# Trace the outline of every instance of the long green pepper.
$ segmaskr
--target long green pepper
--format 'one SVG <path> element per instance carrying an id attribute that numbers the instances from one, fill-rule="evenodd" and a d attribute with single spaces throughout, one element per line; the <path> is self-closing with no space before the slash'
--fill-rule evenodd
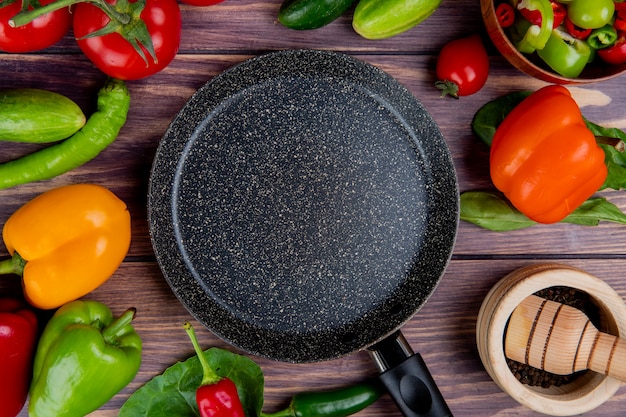
<path id="1" fill-rule="evenodd" d="M 93 159 L 116 139 L 122 127 L 125 123 L 130 104 L 130 96 L 124 81 L 110 78 L 98 93 L 97 109 L 89 118 L 84 126 L 77 132 L 62 142 L 0 165 L 0 189 L 10 188 L 18 185 L 52 178 L 76 168 Z"/>
<path id="2" fill-rule="evenodd" d="M 290 404 L 286 409 L 275 413 L 269 414 L 262 413 L 262 417 L 346 417 L 356 413 L 364 409 L 375 402 L 385 393 L 385 389 L 378 380 L 371 380 L 350 386 L 338 388 L 334 390 L 318 392 L 307 392 L 299 393 L 293 396 Z"/>

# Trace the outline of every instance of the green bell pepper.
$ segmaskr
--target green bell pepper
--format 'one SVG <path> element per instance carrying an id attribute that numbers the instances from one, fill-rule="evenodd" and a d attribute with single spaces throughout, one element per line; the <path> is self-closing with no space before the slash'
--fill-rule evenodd
<path id="1" fill-rule="evenodd" d="M 38 345 L 33 366 L 33 379 L 30 390 L 30 401 L 28 410 L 31 417 L 82 417 L 98 409 L 132 381 L 139 369 L 141 361 L 142 341 L 131 324 L 135 314 L 135 309 L 130 309 L 115 319 L 110 309 L 98 301 L 79 301 L 69 302 L 57 310 L 45 327 Z"/>
<path id="2" fill-rule="evenodd" d="M 530 25 L 518 41 L 514 42 L 516 48 L 523 53 L 532 53 L 538 50 L 543 49 L 549 38 L 554 25 L 554 14 L 552 6 L 549 0 L 520 0 L 517 4 L 517 9 L 527 9 L 533 11 L 538 11 L 541 15 L 541 25 Z"/>
<path id="3" fill-rule="evenodd" d="M 615 12 L 615 5 L 613 0 L 573 0 L 568 3 L 568 16 L 575 25 L 585 29 L 592 29 L 599 28 L 610 22 Z"/>
<path id="4" fill-rule="evenodd" d="M 578 77 L 592 57 L 592 50 L 588 44 L 583 40 L 576 39 L 561 28 L 557 28 L 552 31 L 549 39 L 544 48 L 536 52 L 544 62 L 557 73 L 565 77 L 572 78 Z"/>

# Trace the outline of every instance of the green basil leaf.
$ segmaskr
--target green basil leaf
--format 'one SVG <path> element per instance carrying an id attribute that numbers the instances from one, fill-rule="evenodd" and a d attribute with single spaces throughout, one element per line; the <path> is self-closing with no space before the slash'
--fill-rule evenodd
<path id="1" fill-rule="evenodd" d="M 513 206 L 504 196 L 498 193 L 483 191 L 467 191 L 460 194 L 460 219 L 493 231 L 510 231 L 524 228 L 532 226 L 536 224 Z"/>
<path id="2" fill-rule="evenodd" d="M 490 230 L 499 232 L 517 230 L 538 224 L 527 217 L 513 206 L 503 195 L 494 192 L 480 191 L 468 191 L 462 193 L 460 197 L 460 219 Z M 596 197 L 587 200 L 561 222 L 587 226 L 596 226 L 602 221 L 626 224 L 626 215 L 615 205 L 604 198 Z"/>
<path id="3" fill-rule="evenodd" d="M 521 91 L 505 95 L 487 103 L 478 110 L 474 116 L 471 124 L 472 130 L 486 145 L 491 146 L 492 140 L 495 133 L 496 129 L 508 114 L 524 99 L 530 95 L 533 91 Z"/>
<path id="4" fill-rule="evenodd" d="M 177 363 L 168 368 L 160 375 L 153 378 L 132 394 L 120 409 L 119 417 L 197 417 L 199 414 L 195 398 L 195 393 L 202 381 L 202 368 L 198 359 L 195 355 L 185 361 Z M 221 376 L 229 378 L 236 384 L 245 412 L 248 417 L 260 416 L 263 404 L 264 376 L 259 366 L 249 358 L 218 348 L 210 348 L 204 352 L 206 358 L 212 368 Z"/>
<path id="5" fill-rule="evenodd" d="M 606 180 L 600 189 L 609 189 L 619 190 L 626 189 L 626 152 L 621 152 L 615 149 L 615 147 L 605 144 L 600 144 L 605 153 L 605 164 L 607 165 L 608 173 Z M 626 142 L 626 133 L 619 129 L 615 128 L 606 128 L 598 125 L 585 119 L 586 125 L 595 136 L 602 136 L 619 139 Z"/>
<path id="6" fill-rule="evenodd" d="M 617 206 L 603 198 L 598 197 L 596 198 L 591 198 L 587 200 L 573 212 L 561 221 L 568 223 L 581 225 L 594 226 L 598 225 L 600 221 L 605 221 L 622 224 L 626 224 L 626 215 Z"/>

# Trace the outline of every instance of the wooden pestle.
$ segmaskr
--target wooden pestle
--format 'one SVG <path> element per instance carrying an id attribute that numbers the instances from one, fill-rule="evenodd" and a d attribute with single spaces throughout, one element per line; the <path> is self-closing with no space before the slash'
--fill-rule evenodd
<path id="1" fill-rule="evenodd" d="M 511 359 L 554 374 L 565 375 L 588 369 L 626 382 L 626 341 L 612 335 L 600 332 L 590 321 L 588 317 L 579 309 L 532 295 L 522 301 L 510 317 L 505 336 L 505 355 Z"/>

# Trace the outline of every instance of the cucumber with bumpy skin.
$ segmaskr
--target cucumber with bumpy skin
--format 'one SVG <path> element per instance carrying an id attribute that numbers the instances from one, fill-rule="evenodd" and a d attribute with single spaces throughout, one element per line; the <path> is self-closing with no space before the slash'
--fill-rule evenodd
<path id="1" fill-rule="evenodd" d="M 65 139 L 77 132 L 86 122 L 86 117 L 78 105 L 72 100 L 61 94 L 46 90 L 29 88 L 12 89 L 0 90 L 0 141 L 26 142 L 33 143 L 44 143 L 53 142 Z"/>
<path id="2" fill-rule="evenodd" d="M 356 0 L 285 0 L 279 9 L 278 19 L 281 24 L 289 28 L 299 30 L 307 30 L 316 29 L 326 25 L 337 19 L 349 9 Z"/>
<path id="3" fill-rule="evenodd" d="M 355 9 L 353 19 L 353 28 L 358 34 L 367 39 L 382 39 L 392 37 L 408 30 L 419 24 L 431 15 L 439 6 L 442 0 L 360 0 Z"/>

